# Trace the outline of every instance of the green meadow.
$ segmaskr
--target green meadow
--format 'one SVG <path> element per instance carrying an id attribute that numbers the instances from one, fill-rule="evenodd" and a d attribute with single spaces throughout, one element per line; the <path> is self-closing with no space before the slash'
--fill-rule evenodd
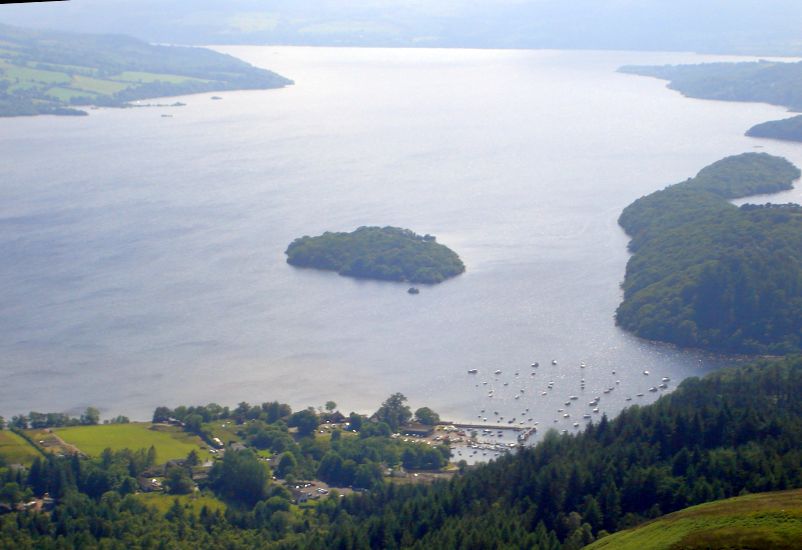
<path id="1" fill-rule="evenodd" d="M 183 458 L 193 450 L 197 451 L 202 461 L 211 458 L 202 440 L 196 436 L 185 432 L 176 427 L 147 423 L 130 423 L 128 424 L 115 424 L 61 428 L 53 429 L 54 433 L 89 456 L 97 457 L 107 448 L 114 450 L 129 449 L 133 450 L 155 448 L 158 463 L 163 463 L 169 460 Z"/>
<path id="2" fill-rule="evenodd" d="M 7 464 L 17 464 L 30 465 L 36 457 L 42 455 L 30 444 L 26 440 L 15 433 L 10 431 L 2 430 L 0 433 L 0 455 Z"/>

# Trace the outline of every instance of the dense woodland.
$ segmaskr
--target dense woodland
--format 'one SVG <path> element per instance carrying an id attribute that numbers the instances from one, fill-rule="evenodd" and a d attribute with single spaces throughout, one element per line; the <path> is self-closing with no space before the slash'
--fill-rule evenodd
<path id="1" fill-rule="evenodd" d="M 791 141 L 802 141 L 802 115 L 775 121 L 770 121 L 758 124 L 749 129 L 746 133 L 746 136 L 776 139 Z"/>
<path id="2" fill-rule="evenodd" d="M 9 502 L 23 494 L 52 494 L 58 503 L 53 513 L 16 512 L 0 516 L 0 548 L 192 548 L 200 545 L 211 548 L 511 548 L 575 549 L 603 535 L 689 505 L 746 493 L 802 487 L 802 356 L 723 370 L 701 379 L 686 379 L 675 392 L 646 407 L 632 406 L 614 420 L 603 418 L 578 435 L 548 433 L 536 447 L 471 470 L 453 480 L 432 485 L 397 485 L 380 481 L 367 493 L 340 498 L 333 495 L 306 509 L 295 508 L 284 488 L 266 483 L 268 473 L 250 450 L 229 452 L 210 478 L 210 489 L 230 503 L 225 512 L 204 508 L 198 513 L 176 502 L 165 514 L 149 508 L 134 496 L 134 476 L 147 470 L 156 459 L 147 452 L 108 452 L 93 460 L 75 457 L 38 459 L 29 470 L 0 468 L 0 502 Z M 242 407 L 241 414 L 266 413 L 261 407 Z M 179 488 L 180 472 L 174 476 Z"/>
<path id="3" fill-rule="evenodd" d="M 152 45 L 130 37 L 114 35 L 92 35 L 22 29 L 0 24 L 0 41 L 4 45 L 0 52 L 0 116 L 46 114 L 73 115 L 86 113 L 69 106 L 78 105 L 122 106 L 133 100 L 223 90 L 274 88 L 289 85 L 291 81 L 272 72 L 254 67 L 236 58 L 203 48 Z"/>
<path id="4" fill-rule="evenodd" d="M 462 273 L 466 269 L 457 254 L 444 245 L 437 243 L 435 237 L 428 235 L 420 236 L 409 230 L 392 227 L 361 227 L 350 233 L 337 233 L 327 232 L 317 237 L 304 236 L 293 241 L 286 251 L 288 263 L 295 266 L 337 271 L 340 275 L 362 278 L 429 284 L 438 283 Z"/>
<path id="5" fill-rule="evenodd" d="M 802 111 L 802 62 L 788 63 L 761 60 L 757 62 L 719 63 L 708 63 L 696 65 L 636 66 L 626 66 L 619 69 L 621 72 L 646 76 L 651 76 L 670 81 L 669 87 L 689 97 L 716 100 L 762 102 L 786 107 L 795 111 Z"/>
<path id="6" fill-rule="evenodd" d="M 763 154 L 749 153 L 720 160 L 702 170 L 696 177 L 641 198 L 624 210 L 618 221 L 631 237 L 630 249 L 634 253 L 628 264 L 623 285 L 624 299 L 617 312 L 617 323 L 643 337 L 688 346 L 737 353 L 787 353 L 802 349 L 802 209 L 797 205 L 754 205 L 734 206 L 727 200 L 762 193 L 770 193 L 789 188 L 801 172 L 784 159 Z"/>

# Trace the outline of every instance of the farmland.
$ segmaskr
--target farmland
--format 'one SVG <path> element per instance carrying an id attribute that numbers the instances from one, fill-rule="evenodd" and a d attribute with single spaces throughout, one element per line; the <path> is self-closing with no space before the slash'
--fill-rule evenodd
<path id="1" fill-rule="evenodd" d="M 17 464 L 30 465 L 37 456 L 41 456 L 39 452 L 23 438 L 14 432 L 3 430 L 0 433 L 0 456 L 7 464 Z"/>
<path id="2" fill-rule="evenodd" d="M 42 114 L 83 115 L 88 113 L 76 107 L 88 105 L 115 107 L 131 106 L 129 102 L 144 99 L 224 90 L 277 88 L 292 84 L 290 80 L 267 70 L 257 68 L 232 57 L 206 49 L 171 46 L 154 46 L 130 37 L 94 35 L 28 30 L 0 25 L 0 109 L 0 116 L 18 116 Z"/>
<path id="3" fill-rule="evenodd" d="M 169 460 L 184 458 L 193 450 L 197 451 L 202 460 L 208 460 L 210 456 L 201 439 L 176 427 L 147 423 L 131 423 L 129 424 L 115 424 L 61 428 L 57 428 L 52 431 L 67 443 L 76 447 L 85 454 L 94 457 L 98 456 L 107 448 L 115 450 L 129 449 L 133 450 L 155 448 L 158 463 L 163 463 Z"/>

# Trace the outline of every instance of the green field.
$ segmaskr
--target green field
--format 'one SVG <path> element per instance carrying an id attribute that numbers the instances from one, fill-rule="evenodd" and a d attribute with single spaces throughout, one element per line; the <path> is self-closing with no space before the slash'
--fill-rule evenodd
<path id="1" fill-rule="evenodd" d="M 750 495 L 699 505 L 667 515 L 639 527 L 608 536 L 586 547 L 587 550 L 641 550 L 647 548 L 651 550 L 687 550 L 715 548 L 740 549 L 796 549 L 802 547 L 802 490 L 794 490 Z"/>
<path id="2" fill-rule="evenodd" d="M 116 81 L 141 83 L 166 82 L 179 84 L 185 82 L 209 82 L 209 80 L 201 79 L 187 76 L 131 71 L 125 71 L 109 78 Z"/>
<path id="3" fill-rule="evenodd" d="M 199 513 L 204 506 L 213 511 L 219 510 L 224 512 L 226 507 L 223 502 L 211 496 L 189 495 L 169 495 L 162 493 L 145 493 L 136 495 L 136 498 L 146 504 L 155 508 L 162 513 L 166 513 L 177 498 L 182 505 L 189 505 L 195 513 Z"/>
<path id="4" fill-rule="evenodd" d="M 130 449 L 147 449 L 152 446 L 156 449 L 157 461 L 163 463 L 172 459 L 184 458 L 193 450 L 197 451 L 202 461 L 211 458 L 202 440 L 196 436 L 182 431 L 178 428 L 170 426 L 156 425 L 149 423 L 131 423 L 61 428 L 52 430 L 66 442 L 75 446 L 89 456 L 99 456 L 106 447 L 113 450 Z"/>
<path id="5" fill-rule="evenodd" d="M 0 431 L 0 456 L 9 464 L 17 464 L 30 465 L 36 457 L 41 456 L 39 452 L 24 439 L 15 433 L 6 430 Z"/>
<path id="6" fill-rule="evenodd" d="M 47 95 L 54 97 L 62 101 L 68 102 L 74 98 L 80 98 L 86 100 L 88 102 L 97 97 L 97 94 L 85 91 L 75 90 L 70 88 L 58 87 L 54 87 L 47 90 Z"/>
<path id="7" fill-rule="evenodd" d="M 70 87 L 76 89 L 83 90 L 100 94 L 106 94 L 110 95 L 121 91 L 129 87 L 129 84 L 107 80 L 99 79 L 81 75 L 73 75 L 71 82 Z"/>

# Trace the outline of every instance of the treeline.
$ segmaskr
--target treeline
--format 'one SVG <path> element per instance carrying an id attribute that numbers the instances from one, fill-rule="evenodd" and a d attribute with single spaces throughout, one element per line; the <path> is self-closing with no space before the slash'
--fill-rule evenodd
<path id="1" fill-rule="evenodd" d="M 96 425 L 100 423 L 100 411 L 94 407 L 88 407 L 83 414 L 77 417 L 71 416 L 65 413 L 56 413 L 52 412 L 44 413 L 32 411 L 26 415 L 22 414 L 13 416 L 9 422 L 9 426 L 14 429 L 22 430 L 27 429 L 36 429 L 88 425 Z M 107 424 L 127 423 L 130 422 L 129 417 L 120 415 L 114 418 L 102 421 Z M 5 421 L 0 416 L 0 429 Z"/>
<path id="2" fill-rule="evenodd" d="M 749 153 L 720 160 L 704 169 L 694 178 L 639 199 L 625 209 L 618 221 L 631 237 L 630 248 L 633 254 L 627 265 L 623 288 L 625 297 L 616 314 L 618 324 L 642 337 L 681 345 L 727 352 L 784 354 L 802 349 L 802 211 L 798 205 L 734 206 L 728 200 L 759 193 L 768 193 L 790 188 L 801 172 L 786 160 L 764 154 Z"/>
<path id="3" fill-rule="evenodd" d="M 435 237 L 428 235 L 420 236 L 409 230 L 392 227 L 361 227 L 350 233 L 337 233 L 327 232 L 317 237 L 304 236 L 293 241 L 286 250 L 288 264 L 296 266 L 336 271 L 341 275 L 354 277 L 427 284 L 438 283 L 462 273 L 466 269 L 458 255 L 447 247 L 436 242 Z"/>

